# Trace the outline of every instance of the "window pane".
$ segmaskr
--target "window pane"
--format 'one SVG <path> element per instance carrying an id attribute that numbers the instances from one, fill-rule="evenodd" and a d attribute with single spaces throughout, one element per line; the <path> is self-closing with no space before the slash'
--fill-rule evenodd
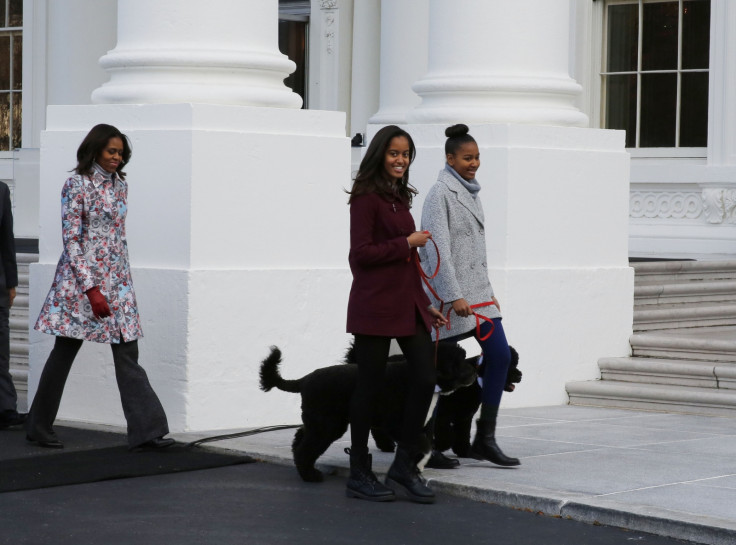
<path id="1" fill-rule="evenodd" d="M 12 53 L 13 71 L 12 90 L 18 90 L 22 89 L 22 36 L 18 34 L 13 36 L 12 41 Z"/>
<path id="2" fill-rule="evenodd" d="M 13 104 L 12 127 L 12 149 L 21 148 L 22 124 L 22 96 L 20 92 L 15 92 L 13 95 Z"/>
<path id="3" fill-rule="evenodd" d="M 15 27 L 22 27 L 22 12 L 23 0 L 9 0 L 8 26 Z"/>
<path id="4" fill-rule="evenodd" d="M 7 0 L 0 0 L 0 27 L 6 27 L 5 9 Z"/>
<path id="5" fill-rule="evenodd" d="M 8 90 L 10 86 L 10 37 L 7 35 L 3 36 L 0 36 L 0 90 Z"/>
<path id="6" fill-rule="evenodd" d="M 638 7 L 635 3 L 627 5 L 614 5 L 608 7 L 608 50 L 606 72 L 634 71 L 637 69 L 638 12 Z"/>
<path id="7" fill-rule="evenodd" d="M 0 92 L 0 151 L 7 151 L 10 149 L 9 134 L 10 107 L 9 100 L 9 92 Z"/>
<path id="8" fill-rule="evenodd" d="M 677 74 L 642 74 L 640 137 L 640 147 L 676 147 L 676 122 Z"/>
<path id="9" fill-rule="evenodd" d="M 636 138 L 636 90 L 637 80 L 636 75 L 618 75 L 616 76 L 606 76 L 606 110 L 605 114 L 606 128 L 624 130 L 626 131 L 626 147 L 635 147 Z"/>
<path id="10" fill-rule="evenodd" d="M 683 20 L 682 69 L 698 68 L 709 68 L 710 9 L 710 0 L 691 0 L 683 2 Z"/>
<path id="11" fill-rule="evenodd" d="M 699 72 L 682 74 L 681 93 L 680 147 L 707 147 L 708 115 L 708 73 Z"/>
<path id="12" fill-rule="evenodd" d="M 678 2 L 666 2 L 662 3 L 644 3 L 643 14 L 642 63 L 642 70 L 664 70 L 677 68 L 678 44 Z"/>

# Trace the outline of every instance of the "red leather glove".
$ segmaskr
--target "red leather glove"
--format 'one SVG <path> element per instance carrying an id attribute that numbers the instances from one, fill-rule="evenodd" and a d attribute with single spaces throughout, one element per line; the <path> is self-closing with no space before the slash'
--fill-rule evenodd
<path id="1" fill-rule="evenodd" d="M 93 313 L 96 318 L 104 318 L 111 315 L 111 311 L 107 302 L 97 286 L 96 286 L 85 292 L 91 304 Z"/>

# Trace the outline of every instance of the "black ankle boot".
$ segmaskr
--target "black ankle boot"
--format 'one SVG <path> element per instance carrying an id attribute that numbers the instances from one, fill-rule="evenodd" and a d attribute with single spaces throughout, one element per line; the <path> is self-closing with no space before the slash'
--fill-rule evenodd
<path id="1" fill-rule="evenodd" d="M 410 500 L 421 503 L 433 503 L 435 500 L 435 493 L 430 489 L 417 466 L 418 456 L 414 456 L 409 450 L 403 447 L 397 447 L 395 458 L 388 472 L 386 479 L 386 484 L 394 489 L 401 488 L 406 492 Z"/>
<path id="2" fill-rule="evenodd" d="M 372 456 L 366 452 L 357 453 L 346 447 L 345 452 L 350 455 L 350 474 L 347 483 L 346 494 L 348 497 L 357 498 L 373 501 L 391 501 L 395 500 L 395 495 L 394 491 L 380 483 L 372 471 Z"/>
<path id="3" fill-rule="evenodd" d="M 440 451 L 436 450 L 432 450 L 430 457 L 426 464 L 426 467 L 437 469 L 453 469 L 459 467 L 460 463 L 458 459 L 454 458 L 450 458 Z"/>
<path id="4" fill-rule="evenodd" d="M 481 419 L 476 421 L 476 435 L 469 452 L 470 457 L 479 460 L 488 460 L 498 465 L 510 467 L 520 465 L 519 459 L 509 457 L 504 454 L 496 443 L 495 436 L 496 420 L 483 420 Z"/>

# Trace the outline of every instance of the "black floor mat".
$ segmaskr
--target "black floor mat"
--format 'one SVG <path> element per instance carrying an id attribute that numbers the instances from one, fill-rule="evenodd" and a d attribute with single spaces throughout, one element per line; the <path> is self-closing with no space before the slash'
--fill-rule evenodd
<path id="1" fill-rule="evenodd" d="M 6 459 L 0 460 L 0 493 L 5 492 L 36 489 L 101 481 L 197 470 L 254 462 L 253 458 L 243 454 L 229 454 L 213 452 L 200 447 L 186 448 L 182 445 L 177 444 L 159 451 L 130 452 L 125 445 L 65 452 L 58 451 L 37 456 L 27 456 L 20 458 Z"/>

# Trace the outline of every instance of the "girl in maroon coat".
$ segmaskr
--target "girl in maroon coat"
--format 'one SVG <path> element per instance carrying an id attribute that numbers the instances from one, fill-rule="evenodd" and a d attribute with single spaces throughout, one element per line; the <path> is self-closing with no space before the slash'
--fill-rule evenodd
<path id="1" fill-rule="evenodd" d="M 396 498 L 392 488 L 403 488 L 413 501 L 432 504 L 435 495 L 421 476 L 417 463 L 422 454 L 419 449 L 419 439 L 430 405 L 436 379 L 430 330 L 432 326 L 445 324 L 444 318 L 431 304 L 423 290 L 418 270 L 412 261 L 417 247 L 424 247 L 431 235 L 427 232 L 417 232 L 409 209 L 416 191 L 408 182 L 408 172 L 415 155 L 414 143 L 407 132 L 395 126 L 387 126 L 378 131 L 368 147 L 350 192 L 351 238 L 349 261 L 353 277 L 348 308 L 347 331 L 355 336 L 355 355 L 358 366 L 358 383 L 351 402 L 350 425 L 351 429 L 350 474 L 346 492 L 348 496 L 377 501 L 390 501 Z M 410 365 L 411 384 L 403 420 L 402 437 L 386 480 L 387 487 L 378 482 L 371 468 L 371 457 L 367 451 L 371 417 L 375 409 L 376 396 L 382 384 L 391 338 L 396 338 Z"/>

